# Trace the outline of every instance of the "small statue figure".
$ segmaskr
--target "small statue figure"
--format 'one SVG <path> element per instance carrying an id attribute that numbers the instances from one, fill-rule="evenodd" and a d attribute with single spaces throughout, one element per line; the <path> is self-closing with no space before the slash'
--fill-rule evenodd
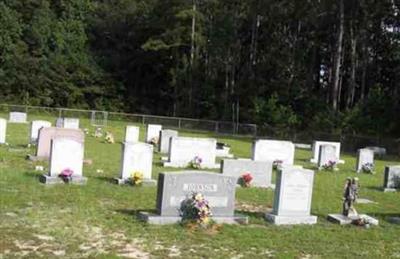
<path id="1" fill-rule="evenodd" d="M 346 180 L 343 197 L 343 215 L 348 217 L 351 216 L 358 216 L 358 214 L 354 207 L 354 203 L 355 203 L 358 197 L 358 193 L 359 187 L 358 178 L 347 178 Z"/>

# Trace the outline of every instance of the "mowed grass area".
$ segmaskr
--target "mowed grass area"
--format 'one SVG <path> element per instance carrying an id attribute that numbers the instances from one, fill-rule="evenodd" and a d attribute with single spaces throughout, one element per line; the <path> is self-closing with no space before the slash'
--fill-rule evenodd
<path id="1" fill-rule="evenodd" d="M 360 204 L 356 206 L 358 211 L 376 217 L 380 220 L 380 226 L 368 229 L 351 226 L 339 226 L 326 221 L 328 213 L 339 213 L 341 209 L 341 198 L 345 177 L 356 176 L 354 171 L 355 159 L 354 154 L 341 154 L 347 164 L 339 165 L 340 172 L 320 172 L 315 175 L 312 209 L 312 214 L 318 215 L 318 224 L 311 226 L 275 226 L 265 222 L 264 213 L 271 210 L 274 192 L 268 189 L 238 189 L 236 196 L 236 211 L 250 216 L 250 225 L 223 225 L 219 230 L 189 230 L 179 225 L 159 226 L 148 225 L 138 220 L 136 216 L 139 211 L 150 211 L 155 209 L 156 187 L 144 187 L 120 186 L 110 183 L 111 179 L 119 175 L 121 152 L 121 144 L 127 122 L 110 121 L 106 129 L 115 135 L 117 144 L 106 144 L 103 140 L 86 135 L 85 144 L 85 159 L 93 159 L 93 165 L 84 165 L 84 175 L 88 177 L 88 184 L 84 186 L 63 185 L 47 186 L 39 183 L 38 176 L 43 173 L 34 171 L 35 165 L 43 165 L 48 169 L 48 163 L 25 161 L 26 154 L 35 154 L 35 147 L 27 148 L 29 124 L 8 124 L 7 133 L 8 146 L 0 145 L 0 258 L 52 258 L 57 257 L 80 258 L 117 258 L 121 257 L 140 258 L 164 258 L 168 257 L 187 258 L 359 258 L 400 258 L 400 226 L 386 222 L 389 216 L 400 216 L 400 193 L 383 193 L 382 189 L 384 165 L 400 164 L 400 160 L 393 157 L 376 160 L 377 171 L 375 175 L 359 174 L 361 186 L 361 197 L 373 200 L 375 204 Z M 179 131 L 182 136 L 215 137 L 220 141 L 230 143 L 235 157 L 250 157 L 251 139 L 223 137 L 210 134 Z M 315 170 L 315 165 L 308 163 L 312 152 L 296 149 L 296 163 Z M 159 154 L 155 154 L 153 164 L 153 179 L 162 171 L 176 171 L 181 169 L 165 169 L 161 166 Z M 29 115 L 29 120 L 46 119 L 54 123 L 55 117 Z M 89 125 L 89 121 L 81 119 L 81 127 L 87 127 L 93 134 L 94 128 Z M 144 139 L 145 128 L 141 125 L 140 139 Z M 0 114 L 0 117 L 8 118 L 7 114 Z M 96 169 L 101 169 L 104 173 L 98 173 Z"/>

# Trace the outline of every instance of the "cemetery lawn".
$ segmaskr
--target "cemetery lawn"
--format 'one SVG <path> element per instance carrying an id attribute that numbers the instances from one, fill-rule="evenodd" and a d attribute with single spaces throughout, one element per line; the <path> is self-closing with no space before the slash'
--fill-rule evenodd
<path id="1" fill-rule="evenodd" d="M 93 165 L 84 165 L 84 175 L 89 178 L 87 186 L 60 185 L 47 187 L 39 182 L 39 177 L 43 172 L 34 171 L 35 165 L 42 165 L 48 170 L 48 163 L 27 161 L 24 156 L 35 153 L 34 147 L 27 147 L 29 124 L 8 124 L 7 133 L 8 146 L 0 145 L 0 258 L 35 258 L 40 257 L 51 258 L 64 256 L 70 258 L 164 258 L 168 257 L 185 258 L 323 258 L 400 258 L 400 225 L 391 224 L 386 219 L 391 216 L 400 216 L 400 193 L 382 193 L 384 165 L 400 164 L 400 160 L 392 157 L 376 160 L 377 173 L 373 175 L 360 174 L 361 191 L 359 196 L 376 202 L 371 204 L 357 204 L 358 211 L 380 219 L 380 225 L 369 229 L 352 226 L 341 226 L 330 223 L 325 219 L 329 213 L 340 213 L 342 189 L 347 176 L 357 176 L 354 172 L 355 159 L 354 154 L 341 154 L 347 164 L 339 165 L 340 172 L 320 172 L 315 174 L 312 214 L 318 216 L 318 224 L 311 226 L 274 226 L 264 221 L 264 213 L 271 210 L 274 191 L 252 188 L 236 190 L 236 212 L 250 216 L 250 225 L 228 225 L 218 226 L 210 230 L 192 230 L 179 225 L 159 226 L 148 225 L 138 220 L 136 216 L 139 211 L 151 211 L 155 210 L 156 187 L 117 186 L 110 181 L 119 175 L 121 148 L 126 122 L 110 120 L 107 129 L 115 135 L 117 144 L 106 144 L 104 140 L 87 135 L 85 141 L 85 158 L 93 160 Z M 198 132 L 185 132 L 181 130 L 179 135 L 216 137 L 220 141 L 230 143 L 235 157 L 250 157 L 251 139 L 224 137 Z M 308 161 L 311 156 L 311 151 L 296 149 L 296 164 L 315 169 Z M 153 165 L 153 179 L 162 171 L 176 171 L 161 167 L 160 154 L 155 154 Z M 46 119 L 54 123 L 55 117 L 29 115 L 29 120 Z M 89 126 L 89 121 L 81 119 L 81 127 L 86 127 L 93 133 L 94 127 Z M 144 139 L 145 128 L 141 126 L 140 139 Z M 5 113 L 0 116 L 7 118 Z"/>

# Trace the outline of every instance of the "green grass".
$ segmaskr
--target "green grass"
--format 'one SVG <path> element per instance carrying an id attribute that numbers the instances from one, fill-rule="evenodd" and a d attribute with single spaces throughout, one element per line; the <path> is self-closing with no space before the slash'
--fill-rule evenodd
<path id="1" fill-rule="evenodd" d="M 318 224 L 311 226 L 275 226 L 265 222 L 262 215 L 272 207 L 273 191 L 260 189 L 237 189 L 237 212 L 247 214 L 250 218 L 250 225 L 224 225 L 219 231 L 189 230 L 178 225 L 162 226 L 147 225 L 137 220 L 136 215 L 139 210 L 155 210 L 156 187 L 136 188 L 128 186 L 120 186 L 110 183 L 110 179 L 119 175 L 121 144 L 123 138 L 126 122 L 112 120 L 106 128 L 116 136 L 116 144 L 106 144 L 102 140 L 87 136 L 85 142 L 85 157 L 93 160 L 93 165 L 84 167 L 84 174 L 89 178 L 87 186 L 75 186 L 69 185 L 47 186 L 39 183 L 38 178 L 41 172 L 34 172 L 35 164 L 49 166 L 45 163 L 35 163 L 25 160 L 25 155 L 34 153 L 34 147 L 26 148 L 29 125 L 8 124 L 7 139 L 9 146 L 0 146 L 0 258 L 41 257 L 50 258 L 64 255 L 70 258 L 116 258 L 125 255 L 159 258 L 171 256 L 183 258 L 264 258 L 268 257 L 281 258 L 379 258 L 400 257 L 400 225 L 389 224 L 386 217 L 400 214 L 400 193 L 383 193 L 380 189 L 383 183 L 383 170 L 385 165 L 400 163 L 399 158 L 390 157 L 385 160 L 376 160 L 377 175 L 359 175 L 361 186 L 361 197 L 375 201 L 375 204 L 361 204 L 356 207 L 358 211 L 376 217 L 380 220 L 380 226 L 367 229 L 350 226 L 340 226 L 329 223 L 326 219 L 327 214 L 340 212 L 342 188 L 346 177 L 355 175 L 354 171 L 355 158 L 353 154 L 343 154 L 346 165 L 339 165 L 341 171 L 333 173 L 325 172 L 316 173 L 313 193 L 312 214 L 318 215 Z M 179 134 L 188 136 L 215 137 L 220 141 L 229 143 L 235 156 L 240 157 L 250 157 L 251 138 L 222 137 L 199 132 L 195 133 L 180 130 Z M 311 156 L 311 151 L 296 150 L 296 163 L 315 170 L 314 165 L 307 162 Z M 160 163 L 160 155 L 154 154 L 153 179 L 161 172 L 175 169 L 163 169 Z M 38 119 L 47 119 L 54 123 L 55 119 L 45 116 L 30 116 L 29 120 Z M 87 120 L 81 120 L 82 126 L 94 131 Z M 144 139 L 145 128 L 141 126 L 140 139 Z M 96 173 L 97 169 L 102 169 L 105 173 Z M 1 113 L 0 117 L 8 117 Z"/>

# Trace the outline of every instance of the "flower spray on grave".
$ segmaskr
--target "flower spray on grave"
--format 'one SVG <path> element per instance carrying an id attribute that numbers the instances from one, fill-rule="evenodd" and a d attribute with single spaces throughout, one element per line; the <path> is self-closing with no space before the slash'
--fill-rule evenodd
<path id="1" fill-rule="evenodd" d="M 201 165 L 203 160 L 202 159 L 201 157 L 197 156 L 195 156 L 189 163 L 188 167 L 194 169 L 201 169 Z"/>
<path id="2" fill-rule="evenodd" d="M 63 169 L 59 175 L 59 177 L 63 179 L 64 182 L 68 183 L 72 180 L 73 170 L 69 168 L 64 168 L 66 169 Z"/>
<path id="3" fill-rule="evenodd" d="M 322 168 L 326 171 L 338 171 L 339 169 L 337 167 L 337 162 L 333 160 L 329 160 L 326 164 L 322 165 Z"/>
<path id="4" fill-rule="evenodd" d="M 115 142 L 114 135 L 110 132 L 106 132 L 105 141 L 110 144 L 114 144 Z"/>
<path id="5" fill-rule="evenodd" d="M 135 186 L 140 186 L 142 184 L 143 180 L 143 173 L 138 171 L 136 171 L 132 173 L 131 178 L 131 183 Z"/>
<path id="6" fill-rule="evenodd" d="M 94 134 L 93 133 L 93 137 L 98 138 L 104 137 L 103 136 L 102 128 L 101 127 L 97 127 Z"/>
<path id="7" fill-rule="evenodd" d="M 241 186 L 246 188 L 251 186 L 251 182 L 253 179 L 253 178 L 250 172 L 246 172 L 244 173 L 243 173 L 239 179 L 239 183 Z"/>
<path id="8" fill-rule="evenodd" d="M 159 143 L 159 138 L 158 137 L 154 137 L 150 139 L 149 143 L 155 147 L 157 147 Z"/>
<path id="9" fill-rule="evenodd" d="M 183 201 L 182 200 L 180 212 L 182 217 L 182 223 L 190 229 L 194 229 L 198 227 L 207 228 L 212 225 L 211 215 L 212 216 L 211 208 L 207 199 L 200 193 L 193 193 L 192 195 Z"/>
<path id="10" fill-rule="evenodd" d="M 361 170 L 364 173 L 371 174 L 375 174 L 374 168 L 375 168 L 373 163 L 366 163 L 362 165 Z"/>

